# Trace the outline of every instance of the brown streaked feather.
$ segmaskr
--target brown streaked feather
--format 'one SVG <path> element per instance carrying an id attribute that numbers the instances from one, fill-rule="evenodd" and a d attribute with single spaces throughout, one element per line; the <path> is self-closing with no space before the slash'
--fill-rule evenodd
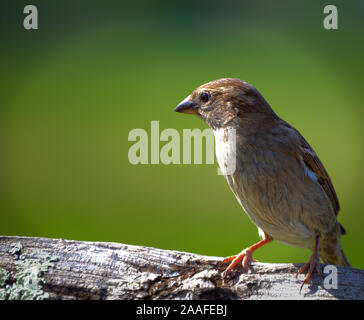
<path id="1" fill-rule="evenodd" d="M 301 134 L 292 126 L 286 122 L 282 120 L 282 124 L 291 129 L 294 130 L 299 139 L 300 148 L 297 150 L 295 155 L 297 159 L 305 165 L 306 165 L 308 169 L 316 174 L 318 182 L 321 186 L 330 200 L 336 216 L 340 210 L 340 206 L 334 187 L 328 174 L 322 163 L 314 151 L 309 144 Z M 340 225 L 342 234 L 346 233 L 344 228 Z"/>
<path id="2" fill-rule="evenodd" d="M 322 163 L 316 154 L 308 143 L 297 130 L 295 131 L 299 134 L 301 145 L 301 149 L 302 153 L 300 157 L 308 168 L 317 175 L 319 183 L 329 198 L 332 204 L 336 217 L 340 209 L 340 205 L 334 188 L 330 178 L 327 172 Z"/>

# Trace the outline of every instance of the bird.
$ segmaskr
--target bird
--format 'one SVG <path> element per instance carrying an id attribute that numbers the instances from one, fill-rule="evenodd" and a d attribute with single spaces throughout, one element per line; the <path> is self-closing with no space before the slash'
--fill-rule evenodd
<path id="1" fill-rule="evenodd" d="M 295 277 L 302 273 L 306 274 L 300 288 L 310 281 L 313 271 L 322 275 L 320 268 L 320 257 L 323 263 L 344 266 L 350 266 L 340 243 L 340 236 L 346 234 L 344 227 L 337 220 L 340 204 L 332 182 L 324 166 L 313 149 L 299 131 L 278 116 L 269 104 L 254 86 L 242 80 L 234 78 L 223 78 L 200 85 L 173 109 L 177 112 L 198 115 L 214 132 L 216 157 L 220 168 L 230 188 L 245 212 L 258 229 L 261 240 L 245 249 L 238 254 L 225 258 L 222 262 L 229 265 L 221 275 L 227 278 L 235 266 L 241 263 L 245 272 L 251 270 L 250 263 L 258 260 L 252 258 L 253 251 L 274 240 L 292 246 L 312 250 L 312 254 L 308 262 L 299 269 Z"/>

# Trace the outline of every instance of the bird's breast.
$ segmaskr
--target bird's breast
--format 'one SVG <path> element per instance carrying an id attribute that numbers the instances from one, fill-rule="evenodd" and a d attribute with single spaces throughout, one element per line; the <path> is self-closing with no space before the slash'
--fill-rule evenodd
<path id="1" fill-rule="evenodd" d="M 225 128 L 214 129 L 215 143 L 216 156 L 222 175 L 231 175 L 235 173 L 237 164 L 237 155 L 236 150 L 237 146 L 236 139 L 236 132 L 235 128 L 229 127 Z"/>
<path id="2" fill-rule="evenodd" d="M 276 240 L 282 241 L 297 246 L 310 247 L 316 226 L 326 215 L 325 205 L 317 205 L 326 203 L 323 195 L 300 165 L 294 158 L 282 157 L 281 153 L 268 145 L 259 145 L 255 143 L 245 144 L 246 139 L 235 135 L 234 129 L 226 128 L 214 130 L 216 146 L 216 156 L 221 170 L 240 204 L 253 222 Z"/>

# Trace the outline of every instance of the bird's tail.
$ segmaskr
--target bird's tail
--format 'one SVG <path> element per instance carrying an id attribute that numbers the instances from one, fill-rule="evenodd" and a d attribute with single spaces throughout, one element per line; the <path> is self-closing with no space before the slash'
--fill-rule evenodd
<path id="1" fill-rule="evenodd" d="M 320 257 L 325 264 L 333 264 L 341 266 L 345 266 L 349 267 L 351 266 L 343 251 L 341 247 L 340 240 L 340 233 L 332 233 L 328 238 L 322 239 L 321 244 L 319 249 L 319 253 Z"/>
<path id="2" fill-rule="evenodd" d="M 321 253 L 320 251 L 320 256 L 324 264 L 334 264 L 336 265 L 349 267 L 351 266 L 342 249 L 340 247 L 340 251 L 335 254 L 329 254 Z"/>

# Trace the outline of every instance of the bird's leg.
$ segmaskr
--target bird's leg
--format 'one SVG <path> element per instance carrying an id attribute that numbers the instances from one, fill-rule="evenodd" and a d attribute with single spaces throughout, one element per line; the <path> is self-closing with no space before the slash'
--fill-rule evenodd
<path id="1" fill-rule="evenodd" d="M 299 269 L 296 275 L 296 277 L 300 274 L 307 271 L 306 277 L 305 278 L 300 288 L 300 293 L 301 291 L 303 286 L 309 281 L 313 271 L 316 270 L 320 276 L 321 274 L 322 276 L 321 271 L 319 265 L 319 259 L 320 261 L 319 252 L 320 236 L 317 236 L 315 242 L 315 246 L 314 251 L 308 262 Z"/>
<path id="2" fill-rule="evenodd" d="M 230 262 L 230 264 L 224 272 L 222 276 L 227 277 L 230 273 L 233 268 L 239 263 L 242 262 L 243 267 L 245 272 L 247 271 L 249 267 L 248 263 L 251 261 L 258 261 L 252 258 L 252 253 L 257 249 L 265 244 L 270 242 L 273 239 L 267 237 L 263 239 L 255 244 L 247 248 L 237 255 L 228 257 L 223 260 L 222 263 L 226 263 Z"/>

